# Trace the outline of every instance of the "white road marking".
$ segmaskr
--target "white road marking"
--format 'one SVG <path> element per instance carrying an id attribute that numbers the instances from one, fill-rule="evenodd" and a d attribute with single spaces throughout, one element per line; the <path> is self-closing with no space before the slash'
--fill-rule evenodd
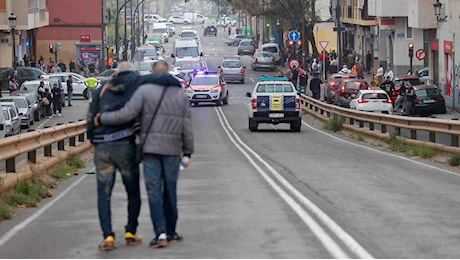
<path id="1" fill-rule="evenodd" d="M 395 154 L 390 153 L 369 147 L 359 144 L 344 140 L 340 138 L 328 133 L 318 129 L 310 125 L 304 121 L 302 119 L 302 123 L 308 127 L 320 133 L 344 143 L 348 144 L 365 149 L 392 157 L 400 159 L 406 161 L 411 162 L 417 165 L 425 167 L 436 170 L 441 172 L 459 177 L 460 175 L 459 173 L 452 171 L 451 171 L 427 164 L 402 156 Z"/>
<path id="2" fill-rule="evenodd" d="M 255 82 L 255 80 L 251 77 L 248 78 L 253 82 Z"/>
<path id="3" fill-rule="evenodd" d="M 61 199 L 66 195 L 75 187 L 85 179 L 87 175 L 83 175 L 83 176 L 68 187 L 60 194 L 47 204 L 39 209 L 33 214 L 15 226 L 3 235 L 0 238 L 0 247 L 1 247 L 29 224 L 35 220 L 39 217 L 47 210 Z M 94 167 L 91 171 L 95 171 Z"/>
<path id="4" fill-rule="evenodd" d="M 262 176 L 298 215 L 316 236 L 331 255 L 335 258 L 350 258 L 319 224 L 289 195 L 260 168 L 242 147 L 243 147 L 268 169 L 277 180 L 298 199 L 302 202 L 307 209 L 314 213 L 319 220 L 336 236 L 347 246 L 350 251 L 360 258 L 364 258 L 368 259 L 373 258 L 360 244 L 312 202 L 296 189 L 270 165 L 242 141 L 230 125 L 225 115 L 220 107 L 216 109 L 219 120 L 222 126 L 232 142 L 245 156 L 258 171 Z M 225 126 L 222 121 L 225 120 Z M 233 134 L 234 138 L 230 135 Z"/>
<path id="5" fill-rule="evenodd" d="M 51 117 L 46 119 L 43 123 L 39 125 L 36 129 L 38 129 L 42 128 L 45 124 L 49 122 L 52 117 L 53 119 L 53 114 Z"/>

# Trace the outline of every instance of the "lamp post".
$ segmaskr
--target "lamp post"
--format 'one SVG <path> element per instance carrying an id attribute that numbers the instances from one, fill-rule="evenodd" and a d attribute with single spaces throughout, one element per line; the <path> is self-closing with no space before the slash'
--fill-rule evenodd
<path id="1" fill-rule="evenodd" d="M 410 75 L 413 75 L 413 64 L 414 48 L 414 43 L 410 43 L 409 42 L 408 47 L 410 62 Z"/>
<path id="2" fill-rule="evenodd" d="M 443 4 L 437 0 L 433 5 L 435 11 L 435 15 L 437 19 L 438 22 L 446 22 L 447 20 L 447 16 L 442 17 L 442 15 L 441 13 Z"/>
<path id="3" fill-rule="evenodd" d="M 8 16 L 9 23 L 11 30 L 12 37 L 13 43 L 13 67 L 15 71 L 17 67 L 16 60 L 16 52 L 15 45 L 16 47 L 15 36 L 15 30 L 17 17 L 13 14 L 15 13 L 11 13 L 9 17 Z"/>

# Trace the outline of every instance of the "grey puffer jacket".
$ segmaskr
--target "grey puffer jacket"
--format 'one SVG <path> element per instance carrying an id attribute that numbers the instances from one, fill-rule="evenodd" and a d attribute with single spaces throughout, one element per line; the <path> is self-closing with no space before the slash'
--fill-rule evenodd
<path id="1" fill-rule="evenodd" d="M 191 113 L 188 99 L 182 88 L 174 87 L 165 87 L 153 84 L 144 84 L 138 88 L 129 101 L 120 110 L 102 113 L 100 117 L 100 122 L 104 125 L 117 125 L 129 122 L 139 115 L 141 116 L 141 136 L 144 140 L 143 152 L 152 154 L 180 156 L 183 155 L 191 155 L 194 149 Z M 161 96 L 163 89 L 166 91 L 162 102 L 160 106 L 151 128 L 147 129 Z M 145 134 L 149 132 L 146 140 Z"/>

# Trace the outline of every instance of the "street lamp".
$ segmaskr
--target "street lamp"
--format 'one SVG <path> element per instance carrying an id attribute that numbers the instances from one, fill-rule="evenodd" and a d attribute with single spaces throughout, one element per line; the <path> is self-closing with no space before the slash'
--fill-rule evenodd
<path id="1" fill-rule="evenodd" d="M 15 39 L 15 33 L 16 23 L 17 17 L 13 14 L 15 13 L 11 13 L 9 17 L 8 16 L 9 23 L 11 30 L 12 37 L 13 43 L 13 67 L 15 71 L 17 67 L 16 60 L 16 53 L 15 44 L 16 46 Z"/>
<path id="2" fill-rule="evenodd" d="M 442 17 L 442 15 L 441 13 L 443 4 L 437 0 L 433 5 L 435 11 L 435 15 L 438 22 L 446 22 L 447 20 L 447 16 Z"/>

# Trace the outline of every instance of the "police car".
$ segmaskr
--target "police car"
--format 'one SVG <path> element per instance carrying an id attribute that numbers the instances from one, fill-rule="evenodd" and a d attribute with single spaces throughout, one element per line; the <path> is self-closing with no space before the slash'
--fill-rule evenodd
<path id="1" fill-rule="evenodd" d="M 251 98 L 251 102 L 248 104 L 249 116 L 249 130 L 253 132 L 257 131 L 258 125 L 261 123 L 275 124 L 286 123 L 290 124 L 291 131 L 296 132 L 300 132 L 301 128 L 301 121 L 300 98 L 293 84 L 285 77 L 270 77 L 262 76 L 256 85 L 252 93 L 247 93 L 247 96 Z"/>
<path id="2" fill-rule="evenodd" d="M 189 99 L 191 106 L 196 105 L 200 102 L 211 102 L 215 103 L 219 106 L 228 104 L 228 89 L 226 84 L 221 75 L 219 75 L 215 72 L 199 71 L 192 78 L 186 87 L 186 93 Z"/>

